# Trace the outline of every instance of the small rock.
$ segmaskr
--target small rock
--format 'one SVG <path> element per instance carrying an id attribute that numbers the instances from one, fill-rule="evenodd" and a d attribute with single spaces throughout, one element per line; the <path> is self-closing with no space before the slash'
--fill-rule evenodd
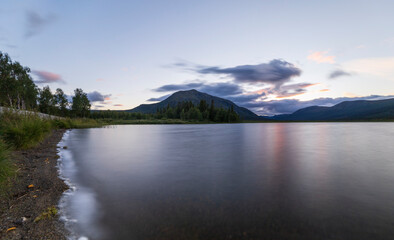
<path id="1" fill-rule="evenodd" d="M 13 221 L 14 224 L 18 226 L 22 226 L 24 222 L 23 221 L 22 219 L 17 219 L 19 220 Z"/>

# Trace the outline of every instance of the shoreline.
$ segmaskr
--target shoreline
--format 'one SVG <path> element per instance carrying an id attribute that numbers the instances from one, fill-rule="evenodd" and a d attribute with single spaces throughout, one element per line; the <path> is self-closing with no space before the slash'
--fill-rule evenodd
<path id="1" fill-rule="evenodd" d="M 67 239 L 68 232 L 65 227 L 64 223 L 60 221 L 59 214 L 47 214 L 49 209 L 58 208 L 59 202 L 64 192 L 69 188 L 63 180 L 59 178 L 58 165 L 58 143 L 61 141 L 66 130 L 53 130 L 45 139 L 34 147 L 26 150 L 20 150 L 12 152 L 12 157 L 16 166 L 18 176 L 13 179 L 12 187 L 9 193 L 10 199 L 0 198 L 0 239 Z M 7 230 L 12 228 L 16 228 L 8 231 Z"/>

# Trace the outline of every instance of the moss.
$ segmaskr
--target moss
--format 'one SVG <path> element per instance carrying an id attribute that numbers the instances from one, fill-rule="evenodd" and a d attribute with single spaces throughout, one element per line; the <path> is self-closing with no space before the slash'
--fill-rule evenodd
<path id="1" fill-rule="evenodd" d="M 34 222 L 38 222 L 45 219 L 51 219 L 57 215 L 58 213 L 58 209 L 56 207 L 52 206 L 53 207 L 50 207 L 39 215 L 39 216 L 35 218 Z"/>

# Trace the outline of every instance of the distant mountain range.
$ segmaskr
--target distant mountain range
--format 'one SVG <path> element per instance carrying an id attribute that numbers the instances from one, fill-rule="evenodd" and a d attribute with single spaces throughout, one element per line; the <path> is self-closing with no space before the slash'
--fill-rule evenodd
<path id="1" fill-rule="evenodd" d="M 180 91 L 176 92 L 164 100 L 160 102 L 152 104 L 142 104 L 135 108 L 125 111 L 129 112 L 150 113 L 156 113 L 157 109 L 165 108 L 169 105 L 171 107 L 176 107 L 179 102 L 191 101 L 194 105 L 198 105 L 201 100 L 205 100 L 209 105 L 213 99 L 215 107 L 221 108 L 228 109 L 232 106 L 234 107 L 234 111 L 239 115 L 242 120 L 261 120 L 265 118 L 259 116 L 254 113 L 246 108 L 237 106 L 236 104 L 229 100 L 217 97 L 204 93 L 198 91 L 193 89 L 194 90 Z"/>
<path id="2" fill-rule="evenodd" d="M 298 110 L 291 114 L 275 115 L 277 116 L 269 117 L 274 120 L 291 121 L 338 121 L 342 120 L 346 121 L 359 120 L 361 121 L 366 120 L 394 120 L 394 99 L 388 99 L 384 100 L 373 100 L 375 101 L 368 100 L 346 101 L 330 107 L 314 106 L 305 108 Z"/>
<path id="3" fill-rule="evenodd" d="M 142 104 L 135 108 L 125 111 L 129 112 L 150 113 L 156 113 L 157 109 L 164 108 L 168 106 L 175 107 L 180 102 L 191 101 L 194 105 L 198 105 L 201 100 L 205 100 L 209 105 L 213 99 L 216 108 L 217 107 L 227 109 L 233 106 L 235 111 L 236 111 L 242 120 L 258 120 L 262 121 L 267 120 L 292 121 L 343 121 L 394 120 L 394 99 L 378 100 L 364 100 L 348 101 L 342 102 L 331 107 L 317 106 L 313 106 L 300 109 L 291 114 L 284 114 L 268 117 L 259 116 L 246 108 L 238 106 L 236 104 L 229 100 L 203 93 L 193 89 L 194 90 L 180 91 L 176 92 L 164 100 L 160 102 L 152 104 Z"/>

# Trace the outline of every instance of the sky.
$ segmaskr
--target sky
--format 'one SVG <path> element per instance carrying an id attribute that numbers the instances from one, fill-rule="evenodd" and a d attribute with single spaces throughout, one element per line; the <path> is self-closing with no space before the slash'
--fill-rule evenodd
<path id="1" fill-rule="evenodd" d="M 330 106 L 345 100 L 374 100 L 394 97 L 394 13 L 394 1 L 302 1 L 262 1 L 237 0 L 225 1 L 200 0 L 196 1 L 168 0 L 164 1 L 74 0 L 63 1 L 43 0 L 2 0 L 0 6 L 0 51 L 8 53 L 12 59 L 31 69 L 31 75 L 40 88 L 49 84 L 52 91 L 60 87 L 70 96 L 76 88 L 82 88 L 88 95 L 93 104 L 93 109 L 130 109 L 144 103 L 152 103 L 163 99 L 176 91 L 194 89 L 228 99 L 261 115 L 273 115 L 293 112 L 300 108 L 315 105 Z"/>

